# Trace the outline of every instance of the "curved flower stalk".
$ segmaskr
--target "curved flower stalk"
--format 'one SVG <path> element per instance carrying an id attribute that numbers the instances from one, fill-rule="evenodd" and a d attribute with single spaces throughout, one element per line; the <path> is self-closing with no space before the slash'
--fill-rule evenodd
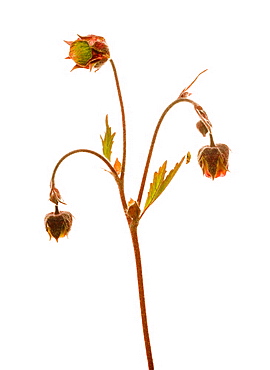
<path id="1" fill-rule="evenodd" d="M 106 164 L 108 171 L 113 177 L 117 184 L 122 205 L 130 231 L 135 257 L 143 334 L 149 370 L 154 370 L 154 365 L 148 327 L 141 257 L 137 231 L 140 220 L 147 209 L 152 205 L 168 186 L 184 162 L 189 164 L 191 157 L 190 151 L 167 173 L 167 160 L 154 174 L 143 209 L 140 208 L 155 143 L 161 125 L 166 115 L 176 104 L 184 102 L 191 104 L 199 117 L 196 127 L 204 137 L 209 133 L 210 143 L 199 150 L 198 155 L 198 161 L 205 176 L 213 179 L 219 177 L 225 176 L 228 168 L 229 147 L 224 144 L 214 144 L 211 122 L 203 108 L 192 100 L 188 98 L 191 94 L 188 90 L 205 70 L 198 75 L 180 94 L 163 112 L 154 131 L 147 158 L 137 199 L 127 201 L 124 189 L 124 185 L 126 158 L 126 121 L 123 101 L 116 68 L 112 59 L 109 60 L 113 71 L 120 105 L 122 119 L 123 143 L 122 162 L 116 159 L 113 166 L 111 162 L 112 149 L 115 135 L 112 131 L 107 115 L 105 122 L 106 132 L 101 138 L 103 155 L 89 149 L 76 149 L 64 155 L 57 163 L 53 171 L 50 184 L 50 201 L 55 205 L 55 211 L 45 215 L 45 226 L 50 238 L 55 238 L 57 242 L 59 238 L 67 236 L 71 229 L 73 217 L 70 212 L 59 211 L 58 207 L 59 203 L 65 205 L 59 191 L 55 185 L 55 177 L 61 163 L 71 155 L 83 152 L 96 156 Z M 84 37 L 80 36 L 76 41 L 66 42 L 70 47 L 69 55 L 66 59 L 71 59 L 76 63 L 72 70 L 80 68 L 98 70 L 110 57 L 109 49 L 104 38 L 100 36 L 90 35 Z"/>

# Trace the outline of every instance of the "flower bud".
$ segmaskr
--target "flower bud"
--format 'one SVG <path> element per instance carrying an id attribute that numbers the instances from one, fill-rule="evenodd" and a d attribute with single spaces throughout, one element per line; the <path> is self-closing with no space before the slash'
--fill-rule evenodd
<path id="1" fill-rule="evenodd" d="M 206 126 L 203 122 L 202 120 L 201 120 L 197 122 L 196 127 L 203 136 L 205 137 L 208 132 L 208 128 Z"/>
<path id="2" fill-rule="evenodd" d="M 214 179 L 218 177 L 222 177 L 225 176 L 228 169 L 229 147 L 224 144 L 217 144 L 214 146 L 205 146 L 200 149 L 198 153 L 198 162 L 202 169 L 203 173 L 206 177 Z"/>
<path id="3" fill-rule="evenodd" d="M 138 220 L 140 213 L 141 212 L 139 206 L 137 202 L 132 199 L 130 199 L 130 201 L 128 203 L 128 207 L 127 212 L 128 216 L 130 216 L 132 220 Z"/>
<path id="4" fill-rule="evenodd" d="M 85 68 L 91 71 L 93 67 L 97 71 L 110 57 L 110 53 L 108 47 L 104 38 L 100 36 L 90 35 L 84 37 L 77 35 L 80 37 L 74 41 L 65 41 L 70 47 L 69 56 L 65 59 L 72 59 L 76 64 L 71 71 L 78 68 Z"/>
<path id="5" fill-rule="evenodd" d="M 71 229 L 73 217 L 71 213 L 70 212 L 62 211 L 59 212 L 58 207 L 56 204 L 55 208 L 55 212 L 52 212 L 46 215 L 44 220 L 45 224 L 46 231 L 47 231 L 49 235 L 51 241 L 51 237 L 55 238 L 57 242 L 59 238 L 67 236 L 69 232 Z"/>

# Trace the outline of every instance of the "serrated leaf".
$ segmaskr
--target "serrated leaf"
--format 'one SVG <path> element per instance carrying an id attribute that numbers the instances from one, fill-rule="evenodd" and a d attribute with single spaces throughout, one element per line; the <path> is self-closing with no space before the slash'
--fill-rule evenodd
<path id="1" fill-rule="evenodd" d="M 185 158 L 185 155 L 178 164 L 177 162 L 175 166 L 172 170 L 171 170 L 165 179 L 162 183 L 160 187 L 159 194 L 160 195 L 165 189 L 169 184 L 181 166 Z"/>
<path id="2" fill-rule="evenodd" d="M 106 127 L 106 131 L 104 137 L 100 136 L 102 143 L 102 147 L 104 156 L 110 161 L 111 160 L 112 146 L 114 141 L 113 140 L 114 137 L 116 133 L 111 134 L 111 128 L 108 123 L 108 115 L 106 115 L 105 121 Z"/>
<path id="3" fill-rule="evenodd" d="M 169 184 L 179 169 L 183 162 L 185 158 L 185 155 L 178 164 L 177 162 L 175 166 L 168 174 L 164 180 L 164 176 L 165 177 L 167 161 L 165 161 L 163 165 L 159 168 L 159 171 L 154 173 L 154 176 L 153 181 L 150 185 L 150 187 L 146 201 L 143 213 L 144 213 L 149 206 L 157 199 L 166 188 Z"/>
<path id="4" fill-rule="evenodd" d="M 160 166 L 159 171 L 154 173 L 153 181 L 150 185 L 150 186 L 144 209 L 148 208 L 157 198 L 160 194 L 159 189 L 160 191 L 160 187 L 163 182 L 166 171 L 167 161 L 165 161 L 161 167 Z"/>

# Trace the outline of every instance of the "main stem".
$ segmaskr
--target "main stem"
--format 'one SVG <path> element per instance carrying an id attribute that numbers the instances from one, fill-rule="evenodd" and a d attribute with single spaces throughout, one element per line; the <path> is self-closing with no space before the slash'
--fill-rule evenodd
<path id="1" fill-rule="evenodd" d="M 145 346 L 148 363 L 149 370 L 154 370 L 154 365 L 152 355 L 150 340 L 148 328 L 146 309 L 143 279 L 142 268 L 140 250 L 139 245 L 137 231 L 138 224 L 131 222 L 129 225 L 130 230 L 133 244 L 136 263 L 137 273 L 137 278 L 139 294 L 140 306 L 141 312 L 141 316 L 143 331 Z"/>
<path id="2" fill-rule="evenodd" d="M 146 353 L 148 362 L 148 366 L 149 370 L 154 370 L 154 366 L 152 356 L 147 320 L 145 299 L 142 268 L 141 260 L 140 251 L 137 233 L 138 221 L 132 220 L 127 212 L 127 204 L 125 207 L 126 201 L 121 200 L 127 220 L 130 229 L 134 250 L 137 273 L 137 277 L 139 296 L 142 323 L 144 338 Z M 126 125 L 124 107 L 121 90 L 116 68 L 114 63 L 111 58 L 110 61 L 113 71 L 115 79 L 121 111 L 122 118 L 123 140 L 123 155 L 121 167 L 121 172 L 118 184 L 121 198 L 125 197 L 124 192 L 124 179 L 125 175 L 126 155 Z"/>

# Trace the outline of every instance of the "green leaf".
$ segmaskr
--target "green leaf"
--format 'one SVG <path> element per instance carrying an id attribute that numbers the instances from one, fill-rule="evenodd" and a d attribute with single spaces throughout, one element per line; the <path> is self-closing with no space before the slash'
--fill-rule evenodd
<path id="1" fill-rule="evenodd" d="M 166 188 L 169 184 L 179 169 L 183 162 L 185 158 L 185 155 L 178 164 L 177 162 L 175 166 L 168 174 L 165 179 L 164 179 L 166 171 L 167 161 L 165 161 L 163 165 L 159 168 L 159 171 L 154 173 L 153 181 L 150 185 L 150 187 L 146 201 L 143 213 L 144 213 L 149 206 L 157 199 Z"/>
<path id="2" fill-rule="evenodd" d="M 114 137 L 116 133 L 111 134 L 111 127 L 109 127 L 108 122 L 108 115 L 106 115 L 105 121 L 106 127 L 106 131 L 104 137 L 100 136 L 102 143 L 103 153 L 106 158 L 110 161 L 111 160 L 112 146 L 114 141 L 113 140 Z"/>
<path id="3" fill-rule="evenodd" d="M 177 162 L 175 166 L 169 173 L 163 182 L 160 187 L 160 192 L 159 196 L 162 193 L 169 184 L 181 166 L 185 158 L 185 155 L 178 164 Z"/>
<path id="4" fill-rule="evenodd" d="M 145 205 L 144 210 L 150 206 L 158 197 L 161 193 L 160 192 L 160 188 L 163 182 L 166 171 L 167 161 L 165 161 L 161 167 L 160 166 L 159 171 L 154 173 L 153 181 L 150 185 L 150 187 L 146 201 Z"/>

